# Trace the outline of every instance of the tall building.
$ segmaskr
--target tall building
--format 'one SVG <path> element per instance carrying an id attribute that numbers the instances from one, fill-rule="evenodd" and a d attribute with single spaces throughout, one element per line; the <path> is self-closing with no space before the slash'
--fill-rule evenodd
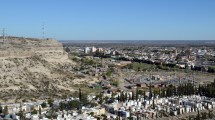
<path id="1" fill-rule="evenodd" d="M 175 56 L 179 55 L 178 54 L 177 48 L 175 51 Z"/>
<path id="2" fill-rule="evenodd" d="M 91 52 L 94 52 L 92 53 L 96 52 L 97 48 L 94 47 L 94 45 L 91 49 Z"/>
<path id="3" fill-rule="evenodd" d="M 87 54 L 91 52 L 91 49 L 89 47 L 85 47 L 84 49 L 84 53 Z"/>

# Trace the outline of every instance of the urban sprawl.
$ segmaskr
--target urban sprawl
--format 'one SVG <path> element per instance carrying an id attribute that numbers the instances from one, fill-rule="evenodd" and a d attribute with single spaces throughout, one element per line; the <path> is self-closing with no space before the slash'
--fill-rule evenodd
<path id="1" fill-rule="evenodd" d="M 80 83 L 77 85 L 76 89 L 72 95 L 65 95 L 62 99 L 49 98 L 45 100 L 41 100 L 36 102 L 8 103 L 2 103 L 0 110 L 1 114 L 0 119 L 29 120 L 37 120 L 41 119 L 46 120 L 50 119 L 65 120 L 136 120 L 151 119 L 166 120 L 170 119 L 189 120 L 215 119 L 215 81 L 214 77 L 215 69 L 215 47 L 160 47 L 120 47 L 84 46 L 71 46 L 65 43 L 64 46 L 64 50 L 69 54 L 69 58 L 77 63 L 75 67 L 63 66 L 70 73 L 76 74 L 76 77 L 81 78 L 88 76 L 92 77 L 96 80 Z"/>

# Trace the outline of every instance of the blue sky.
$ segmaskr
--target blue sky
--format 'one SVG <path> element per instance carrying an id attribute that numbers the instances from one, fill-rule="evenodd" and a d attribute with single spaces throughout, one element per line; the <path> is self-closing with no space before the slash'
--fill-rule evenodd
<path id="1" fill-rule="evenodd" d="M 35 37 L 42 38 L 42 24 L 45 24 L 45 37 L 55 38 L 61 40 L 215 40 L 215 0 L 2 0 L 0 10 L 0 29 L 5 28 L 8 35 L 28 37 Z"/>

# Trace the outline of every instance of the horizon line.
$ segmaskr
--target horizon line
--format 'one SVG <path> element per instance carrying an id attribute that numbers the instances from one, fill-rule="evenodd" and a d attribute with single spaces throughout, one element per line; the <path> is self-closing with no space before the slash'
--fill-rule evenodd
<path id="1" fill-rule="evenodd" d="M 156 40 L 155 39 L 153 40 L 122 40 L 124 39 L 120 40 L 119 39 L 117 40 L 111 40 L 103 39 L 105 40 L 100 39 L 102 40 L 95 39 L 95 40 L 92 39 L 86 40 L 87 39 L 83 40 L 62 40 L 58 39 L 56 40 L 62 41 L 215 41 L 215 38 L 214 40 L 212 39 L 206 39 L 208 40 L 200 39 L 196 40 L 192 39 L 188 40 L 190 39 L 184 40 L 186 39 L 180 40 L 181 39 L 176 40 L 178 39 L 172 40 L 166 39 L 168 40 L 163 39 L 159 40 L 160 39 Z"/>

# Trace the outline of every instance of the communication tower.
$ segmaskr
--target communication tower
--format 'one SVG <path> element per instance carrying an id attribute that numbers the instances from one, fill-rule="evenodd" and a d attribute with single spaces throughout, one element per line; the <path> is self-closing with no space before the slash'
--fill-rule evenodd
<path id="1" fill-rule="evenodd" d="M 5 42 L 5 28 L 3 28 L 2 31 L 3 43 Z"/>
<path id="2" fill-rule="evenodd" d="M 42 27 L 42 39 L 45 39 L 45 26 L 43 22 Z"/>

